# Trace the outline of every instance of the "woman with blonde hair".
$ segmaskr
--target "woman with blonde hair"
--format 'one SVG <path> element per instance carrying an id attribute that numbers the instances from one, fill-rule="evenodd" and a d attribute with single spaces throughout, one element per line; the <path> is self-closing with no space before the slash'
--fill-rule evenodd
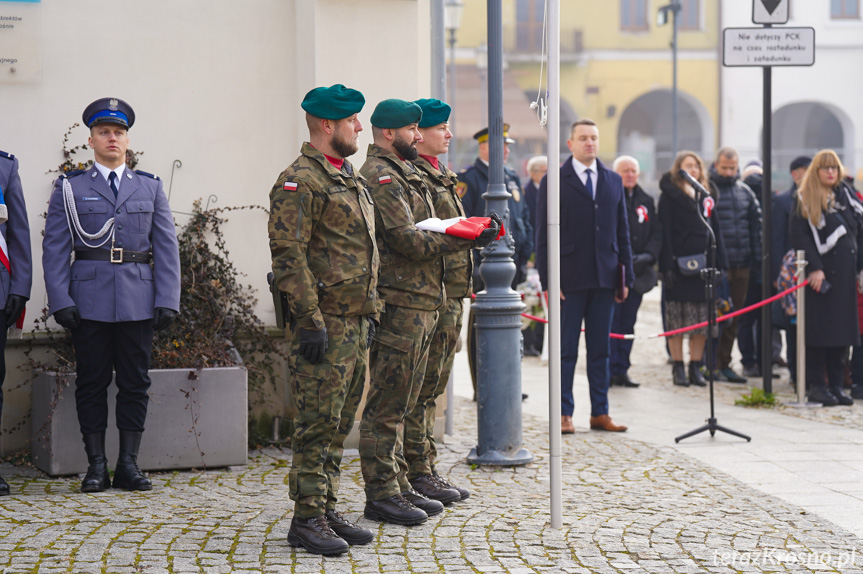
<path id="1" fill-rule="evenodd" d="M 705 286 L 699 271 L 708 265 L 709 232 L 701 217 L 708 220 L 716 238 L 716 264 L 721 270 L 728 267 L 717 216 L 712 208 L 716 201 L 715 192 L 709 182 L 703 161 L 695 152 L 681 151 L 676 157 L 671 172 L 664 174 L 660 182 L 661 193 L 658 208 L 663 235 L 663 243 L 659 262 L 666 304 L 665 319 L 667 330 L 673 330 L 706 321 L 708 317 Z M 673 363 L 672 374 L 674 384 L 682 386 L 705 386 L 706 382 L 700 370 L 708 329 L 704 327 L 689 332 L 689 362 L 688 374 L 683 365 L 683 334 L 671 337 L 668 341 Z M 712 195 L 705 197 L 677 174 L 682 169 L 698 181 Z"/>
<path id="2" fill-rule="evenodd" d="M 809 283 L 806 293 L 805 325 L 806 353 L 806 379 L 808 400 L 829 406 L 853 404 L 853 399 L 842 390 L 844 367 L 842 359 L 849 346 L 858 345 L 860 340 L 856 295 L 862 278 L 860 272 L 863 267 L 863 207 L 844 181 L 845 171 L 837 154 L 832 150 L 822 150 L 815 155 L 799 186 L 796 202 L 792 209 L 789 226 L 792 244 L 795 250 L 805 250 Z"/>

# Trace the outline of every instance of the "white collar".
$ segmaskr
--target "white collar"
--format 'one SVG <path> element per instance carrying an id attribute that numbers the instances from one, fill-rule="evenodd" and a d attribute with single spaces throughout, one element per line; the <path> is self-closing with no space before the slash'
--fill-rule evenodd
<path id="1" fill-rule="evenodd" d="M 125 168 L 125 164 L 121 164 L 119 167 L 112 170 L 109 168 L 95 161 L 94 164 L 97 169 L 107 182 L 109 179 L 109 175 L 112 171 L 116 173 L 118 184 L 117 182 L 118 187 L 120 182 L 124 173 Z"/>
<path id="2" fill-rule="evenodd" d="M 581 177 L 589 168 L 594 174 L 598 174 L 597 163 L 595 157 L 590 165 L 586 165 L 578 160 L 573 156 L 572 161 L 573 167 L 577 174 Z"/>

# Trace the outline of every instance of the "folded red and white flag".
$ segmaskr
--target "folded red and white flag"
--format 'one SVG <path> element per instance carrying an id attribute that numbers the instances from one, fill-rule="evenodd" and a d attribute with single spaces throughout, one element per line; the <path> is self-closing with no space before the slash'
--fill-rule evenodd
<path id="1" fill-rule="evenodd" d="M 469 218 L 459 217 L 443 220 L 436 218 L 430 218 L 417 223 L 417 228 L 428 231 L 448 234 L 470 240 L 474 240 L 478 238 L 481 233 L 492 226 L 492 221 L 490 217 L 471 217 Z M 500 231 L 496 239 L 501 237 L 506 233 L 502 225 Z"/>

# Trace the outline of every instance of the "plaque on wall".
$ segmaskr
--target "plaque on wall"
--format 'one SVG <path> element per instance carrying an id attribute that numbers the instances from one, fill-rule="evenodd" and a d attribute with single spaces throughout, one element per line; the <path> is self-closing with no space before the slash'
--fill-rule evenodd
<path id="1" fill-rule="evenodd" d="M 41 0 L 0 0 L 0 83 L 30 83 L 40 81 L 42 72 L 41 51 L 42 35 Z"/>

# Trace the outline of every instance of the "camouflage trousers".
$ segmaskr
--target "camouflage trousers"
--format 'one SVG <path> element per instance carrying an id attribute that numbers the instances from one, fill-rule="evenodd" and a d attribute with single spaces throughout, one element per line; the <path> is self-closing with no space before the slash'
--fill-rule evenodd
<path id="1" fill-rule="evenodd" d="M 406 417 L 404 425 L 404 456 L 408 465 L 407 469 L 408 480 L 433 473 L 437 447 L 434 436 L 434 429 L 436 417 L 436 401 L 446 389 L 454 361 L 456 344 L 462 327 L 463 309 L 463 300 L 459 298 L 448 298 L 444 307 L 440 310 L 437 325 L 430 346 L 425 374 L 416 404 Z"/>
<path id="2" fill-rule="evenodd" d="M 335 509 L 339 484 L 344 440 L 352 428 L 365 383 L 368 357 L 366 342 L 368 331 L 368 322 L 365 316 L 340 316 L 323 314 L 328 336 L 328 346 L 322 363 L 312 364 L 299 354 L 299 337 L 295 335 L 290 345 L 291 393 L 298 413 L 294 420 L 295 429 L 292 438 L 292 465 L 289 475 L 290 498 L 295 501 L 294 515 L 300 518 L 310 518 L 324 514 L 325 510 Z"/>
<path id="3" fill-rule="evenodd" d="M 417 402 L 424 377 L 429 350 L 438 317 L 438 312 L 413 309 L 386 304 L 369 356 L 370 370 L 370 385 L 360 427 L 360 446 L 361 465 L 367 500 L 381 500 L 410 489 L 406 474 L 407 464 L 402 453 L 404 421 Z"/>

